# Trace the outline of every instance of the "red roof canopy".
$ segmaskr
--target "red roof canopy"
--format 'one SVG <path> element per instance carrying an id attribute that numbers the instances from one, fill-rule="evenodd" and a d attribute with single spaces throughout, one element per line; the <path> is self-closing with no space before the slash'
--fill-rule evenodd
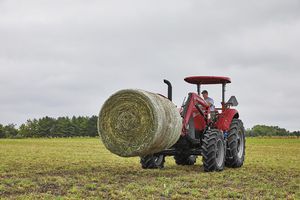
<path id="1" fill-rule="evenodd" d="M 190 77 L 186 77 L 184 80 L 189 83 L 194 84 L 222 84 L 231 83 L 231 79 L 228 77 L 211 76 L 192 76 Z"/>

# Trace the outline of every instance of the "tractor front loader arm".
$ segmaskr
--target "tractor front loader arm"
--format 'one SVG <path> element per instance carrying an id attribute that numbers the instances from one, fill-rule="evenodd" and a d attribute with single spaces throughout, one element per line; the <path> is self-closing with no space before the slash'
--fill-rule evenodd
<path id="1" fill-rule="evenodd" d="M 182 135 L 186 135 L 187 133 L 188 128 L 188 124 L 190 120 L 194 113 L 198 112 L 205 118 L 207 118 L 205 114 L 202 109 L 204 108 L 208 115 L 210 111 L 209 108 L 209 106 L 205 100 L 204 100 L 195 93 L 189 93 L 188 96 L 188 98 L 184 106 L 184 108 L 182 114 L 183 120 L 182 131 Z"/>

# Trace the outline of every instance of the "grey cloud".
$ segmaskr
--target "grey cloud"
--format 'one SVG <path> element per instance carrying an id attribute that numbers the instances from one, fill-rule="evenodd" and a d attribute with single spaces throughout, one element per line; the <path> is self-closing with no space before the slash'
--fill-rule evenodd
<path id="1" fill-rule="evenodd" d="M 299 116 L 296 111 L 300 109 L 299 100 L 299 83 L 298 79 L 300 60 L 298 54 L 300 43 L 300 3 L 296 0 L 278 1 L 265 0 L 255 2 L 233 1 L 144 1 L 140 0 L 122 1 L 82 1 L 78 0 L 52 1 L 22 1 L 5 0 L 0 2 L 0 123 L 24 123 L 26 119 L 44 116 L 81 115 L 97 114 L 104 100 L 115 91 L 125 88 L 140 88 L 165 94 L 166 87 L 162 82 L 162 78 L 169 78 L 174 84 L 174 102 L 180 105 L 185 95 L 196 87 L 184 83 L 183 78 L 190 75 L 222 75 L 232 77 L 233 84 L 228 85 L 228 97 L 232 94 L 236 95 L 240 102 L 239 109 L 247 127 L 262 123 L 278 125 L 293 130 L 300 129 L 298 124 Z M 220 99 L 220 87 L 207 87 L 216 100 Z"/>

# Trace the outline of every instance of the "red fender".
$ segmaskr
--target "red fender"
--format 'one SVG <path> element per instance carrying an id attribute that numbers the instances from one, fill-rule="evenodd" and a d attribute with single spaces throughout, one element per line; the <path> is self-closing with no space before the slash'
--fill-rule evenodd
<path id="1" fill-rule="evenodd" d="M 226 109 L 224 112 L 219 115 L 219 119 L 218 120 L 215 124 L 215 125 L 219 130 L 228 131 L 230 128 L 231 123 L 233 118 L 238 118 L 239 116 L 238 111 L 234 109 Z"/>

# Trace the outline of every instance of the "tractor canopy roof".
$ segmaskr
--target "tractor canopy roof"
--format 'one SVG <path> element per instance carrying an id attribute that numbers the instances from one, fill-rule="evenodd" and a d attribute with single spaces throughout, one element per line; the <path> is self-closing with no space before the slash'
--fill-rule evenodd
<path id="1" fill-rule="evenodd" d="M 228 77 L 212 76 L 193 76 L 189 77 L 186 77 L 184 80 L 189 83 L 194 84 L 224 84 L 231 83 L 231 79 Z"/>

